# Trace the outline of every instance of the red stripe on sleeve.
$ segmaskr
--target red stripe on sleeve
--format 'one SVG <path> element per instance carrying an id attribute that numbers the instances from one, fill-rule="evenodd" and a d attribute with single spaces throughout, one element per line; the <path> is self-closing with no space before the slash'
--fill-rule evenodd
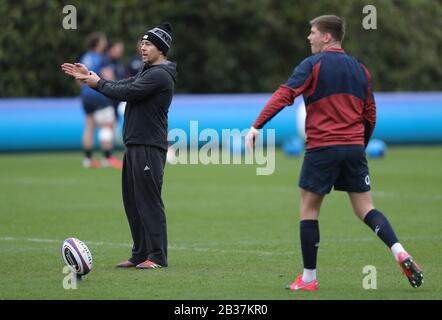
<path id="1" fill-rule="evenodd" d="M 280 111 L 286 106 L 292 105 L 296 97 L 304 93 L 307 97 L 313 94 L 315 90 L 319 71 L 321 62 L 319 62 L 313 67 L 312 72 L 302 85 L 296 88 L 292 88 L 286 85 L 281 85 L 274 93 L 263 109 L 253 125 L 254 128 L 260 129 L 269 121 Z"/>
<path id="2" fill-rule="evenodd" d="M 294 90 L 282 84 L 273 94 L 270 99 L 265 106 L 252 126 L 257 129 L 260 129 L 269 121 L 280 111 L 286 106 L 293 104 L 295 96 L 293 91 Z"/>

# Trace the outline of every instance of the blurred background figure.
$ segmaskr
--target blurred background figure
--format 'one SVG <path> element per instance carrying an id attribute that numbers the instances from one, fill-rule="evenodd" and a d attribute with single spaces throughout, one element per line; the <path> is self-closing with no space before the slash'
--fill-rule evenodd
<path id="1" fill-rule="evenodd" d="M 82 84 L 80 96 L 85 114 L 85 124 L 82 141 L 84 154 L 83 165 L 86 168 L 113 167 L 119 169 L 122 167 L 121 161 L 114 157 L 112 154 L 115 135 L 114 131 L 115 117 L 115 109 L 112 101 L 98 92 Z M 88 36 L 87 41 L 89 50 L 81 57 L 80 62 L 90 70 L 100 74 L 103 78 L 108 79 L 113 76 L 111 68 L 105 68 L 106 61 L 103 53 L 107 45 L 107 39 L 104 33 L 94 32 Z M 98 137 L 103 156 L 101 163 L 93 158 L 94 138 L 95 130 L 98 126 L 99 131 Z"/>
<path id="2" fill-rule="evenodd" d="M 123 62 L 124 50 L 125 50 L 123 42 L 119 40 L 112 42 L 110 42 L 106 51 L 104 66 L 102 70 L 102 75 L 104 79 L 116 81 L 121 80 L 126 78 L 126 68 Z M 120 114 L 118 109 L 121 101 L 111 99 L 112 105 L 114 109 L 115 119 L 113 128 L 114 136 L 114 143 L 117 139 L 117 134 L 121 139 L 121 134 L 118 129 L 119 119 L 119 114 Z"/>
<path id="3" fill-rule="evenodd" d="M 126 78 L 126 72 L 124 64 L 122 61 L 124 54 L 124 43 L 119 40 L 114 42 L 109 43 L 106 56 L 106 62 L 105 66 L 110 68 L 114 75 L 115 80 L 120 80 Z"/>
<path id="4" fill-rule="evenodd" d="M 136 52 L 131 58 L 127 66 L 126 71 L 127 77 L 130 77 L 135 76 L 143 65 L 141 50 L 141 41 L 138 41 L 136 47 L 137 51 Z"/>

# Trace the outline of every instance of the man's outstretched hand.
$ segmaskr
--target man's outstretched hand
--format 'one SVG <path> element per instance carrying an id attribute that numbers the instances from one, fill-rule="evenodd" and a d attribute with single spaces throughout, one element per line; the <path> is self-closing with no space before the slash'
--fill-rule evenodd
<path id="1" fill-rule="evenodd" d="M 82 76 L 86 76 L 89 74 L 89 70 L 87 68 L 84 64 L 77 63 L 71 64 L 73 63 L 63 63 L 61 66 L 62 70 L 67 74 L 77 79 L 77 78 Z"/>
<path id="2" fill-rule="evenodd" d="M 95 72 L 89 71 L 85 65 L 84 64 L 76 63 L 73 64 L 69 63 L 65 63 L 61 65 L 62 70 L 67 74 L 73 77 L 77 80 L 79 80 L 83 82 L 93 88 L 96 88 L 100 79 L 100 78 Z"/>

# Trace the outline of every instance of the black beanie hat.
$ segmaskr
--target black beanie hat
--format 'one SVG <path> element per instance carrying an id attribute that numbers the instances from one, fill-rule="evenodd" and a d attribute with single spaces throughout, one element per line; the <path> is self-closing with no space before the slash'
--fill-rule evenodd
<path id="1" fill-rule="evenodd" d="M 142 40 L 147 40 L 151 42 L 161 51 L 165 54 L 166 56 L 170 47 L 172 42 L 172 38 L 171 34 L 172 32 L 172 28 L 170 23 L 166 22 L 146 32 L 142 38 Z"/>

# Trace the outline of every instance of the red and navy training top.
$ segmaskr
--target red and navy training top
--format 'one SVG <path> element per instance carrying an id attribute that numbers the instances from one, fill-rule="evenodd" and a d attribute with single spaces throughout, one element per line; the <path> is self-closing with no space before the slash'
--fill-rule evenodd
<path id="1" fill-rule="evenodd" d="M 376 119 L 376 108 L 372 90 L 371 75 L 365 66 L 353 57 L 347 54 L 340 48 L 330 48 L 322 52 L 311 56 L 302 61 L 294 70 L 290 78 L 276 90 L 252 126 L 256 129 L 260 129 L 286 106 L 292 105 L 296 97 L 302 94 L 306 108 L 306 149 L 332 145 L 353 144 L 367 145 L 375 127 Z"/>

